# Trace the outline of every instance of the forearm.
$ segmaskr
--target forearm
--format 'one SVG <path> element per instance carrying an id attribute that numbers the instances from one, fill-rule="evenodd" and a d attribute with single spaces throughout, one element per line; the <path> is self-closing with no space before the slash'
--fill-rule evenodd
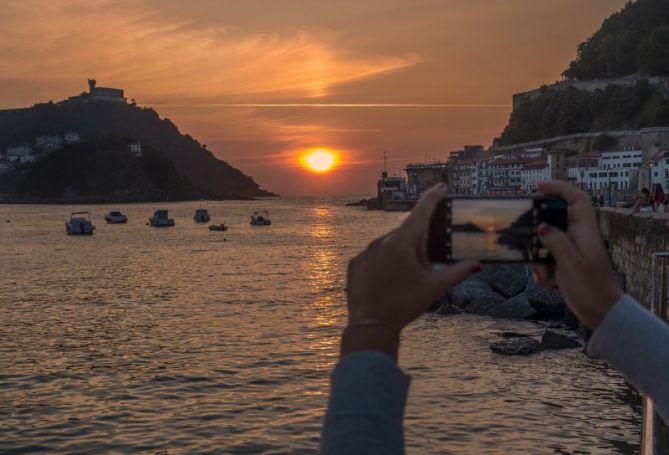
<path id="1" fill-rule="evenodd" d="M 330 399 L 321 439 L 321 454 L 404 454 L 403 424 L 404 409 L 410 381 L 409 377 L 403 373 L 392 358 L 385 354 L 377 351 L 357 351 L 343 357 L 332 374 Z"/>
<path id="2" fill-rule="evenodd" d="M 617 302 L 594 332 L 588 346 L 588 354 L 607 361 L 626 376 L 640 391 L 651 397 L 657 410 L 668 423 L 669 421 L 669 325 L 646 310 L 626 294 Z"/>

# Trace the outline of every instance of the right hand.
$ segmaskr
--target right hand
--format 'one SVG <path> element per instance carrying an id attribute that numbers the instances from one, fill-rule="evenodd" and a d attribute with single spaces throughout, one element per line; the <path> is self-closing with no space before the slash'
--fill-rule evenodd
<path id="1" fill-rule="evenodd" d="M 558 287 L 572 311 L 582 322 L 594 330 L 624 293 L 614 278 L 612 270 L 595 217 L 595 213 L 586 194 L 573 186 L 562 182 L 541 182 L 537 189 L 545 195 L 560 196 L 568 203 L 568 228 L 566 233 L 555 227 L 543 224 L 538 227 L 539 240 L 552 254 L 556 262 L 554 270 L 544 265 L 532 264 L 536 282 L 545 287 Z"/>

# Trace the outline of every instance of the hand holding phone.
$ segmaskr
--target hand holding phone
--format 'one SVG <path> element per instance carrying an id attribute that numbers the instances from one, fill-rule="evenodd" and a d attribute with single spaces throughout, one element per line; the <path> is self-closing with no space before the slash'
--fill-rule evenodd
<path id="1" fill-rule="evenodd" d="M 501 198 L 479 197 L 462 197 L 460 198 L 445 198 L 437 205 L 431 219 L 428 238 L 428 254 L 431 261 L 438 263 L 447 263 L 465 260 L 475 260 L 492 263 L 537 262 L 552 262 L 552 257 L 542 245 L 537 234 L 537 228 L 542 222 L 563 230 L 567 229 L 567 205 L 563 198 L 557 197 L 517 197 Z"/>

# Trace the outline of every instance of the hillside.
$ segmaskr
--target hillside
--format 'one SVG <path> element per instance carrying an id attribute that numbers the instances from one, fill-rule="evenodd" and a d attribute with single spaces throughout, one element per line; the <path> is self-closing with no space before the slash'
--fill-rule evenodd
<path id="1" fill-rule="evenodd" d="M 615 78 L 635 74 L 651 76 L 669 76 L 669 0 L 638 0 L 629 3 L 620 11 L 606 19 L 599 30 L 578 46 L 577 57 L 562 74 L 566 77 L 582 80 Z"/>
<path id="2" fill-rule="evenodd" d="M 593 92 L 582 91 L 575 88 L 564 90 L 555 90 L 545 87 L 537 98 L 521 103 L 512 113 L 509 121 L 500 138 L 495 140 L 495 144 L 500 145 L 516 144 L 546 138 L 578 133 L 625 129 L 633 130 L 648 127 L 669 125 L 669 102 L 657 89 L 643 79 L 634 86 L 609 85 L 604 89 L 600 89 Z"/>
<path id="3" fill-rule="evenodd" d="M 196 140 L 190 136 L 181 134 L 176 126 L 168 119 L 161 119 L 153 109 L 138 107 L 130 104 L 120 103 L 90 102 L 92 103 L 40 104 L 24 109 L 0 110 L 0 151 L 9 145 L 25 142 L 33 143 L 35 136 L 47 134 L 63 134 L 69 132 L 79 132 L 82 142 L 88 142 L 109 136 L 125 138 L 140 142 L 152 149 L 161 153 L 171 161 L 178 172 L 188 179 L 192 187 L 204 188 L 216 197 L 249 197 L 272 196 L 273 194 L 261 189 L 252 179 L 227 163 L 216 158 Z"/>
<path id="4" fill-rule="evenodd" d="M 212 193 L 195 187 L 182 175 L 176 169 L 170 160 L 166 158 L 160 152 L 144 146 L 141 156 L 137 156 L 128 150 L 128 140 L 114 137 L 105 137 L 82 143 L 70 144 L 41 158 L 34 165 L 24 165 L 9 174 L 4 174 L 0 182 L 0 192 L 6 193 L 8 201 L 43 202 L 129 202 L 197 199 L 205 197 L 216 197 Z"/>

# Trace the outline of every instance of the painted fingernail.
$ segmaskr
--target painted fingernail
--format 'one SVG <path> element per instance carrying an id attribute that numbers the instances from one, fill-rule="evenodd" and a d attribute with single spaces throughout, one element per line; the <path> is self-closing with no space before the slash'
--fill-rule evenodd
<path id="1" fill-rule="evenodd" d="M 478 273 L 482 270 L 481 265 L 478 264 L 471 267 L 470 271 L 472 274 L 477 273 Z"/>
<path id="2" fill-rule="evenodd" d="M 539 226 L 538 231 L 538 235 L 541 237 L 543 237 L 547 235 L 552 231 L 552 227 L 546 224 L 542 224 L 544 225 Z"/>

